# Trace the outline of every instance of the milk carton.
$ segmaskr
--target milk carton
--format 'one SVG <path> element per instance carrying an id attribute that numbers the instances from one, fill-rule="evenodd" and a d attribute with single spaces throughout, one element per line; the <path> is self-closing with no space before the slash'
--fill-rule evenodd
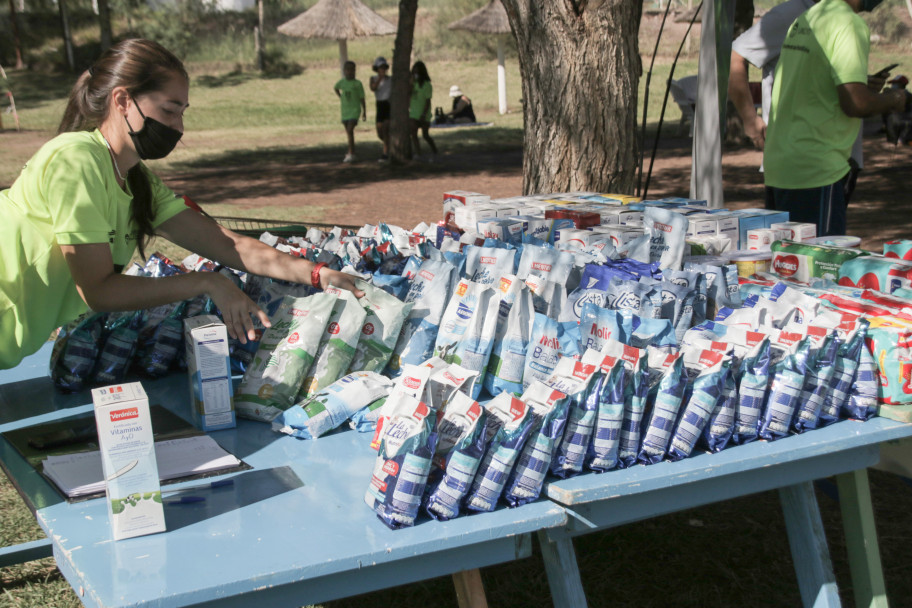
<path id="1" fill-rule="evenodd" d="M 118 540 L 161 532 L 166 530 L 147 394 L 138 381 L 133 383 L 96 388 L 91 391 L 106 489 L 109 516 L 114 540 Z"/>
<path id="2" fill-rule="evenodd" d="M 184 332 L 190 391 L 192 416 L 195 424 L 204 431 L 211 431 L 236 427 L 232 382 L 230 369 L 227 331 L 225 325 L 215 315 L 200 315 L 184 319 Z"/>
<path id="3" fill-rule="evenodd" d="M 816 238 L 816 224 L 811 223 L 795 222 L 790 221 L 786 222 L 779 222 L 771 224 L 771 229 L 780 231 L 781 238 L 798 242 L 805 242 Z"/>

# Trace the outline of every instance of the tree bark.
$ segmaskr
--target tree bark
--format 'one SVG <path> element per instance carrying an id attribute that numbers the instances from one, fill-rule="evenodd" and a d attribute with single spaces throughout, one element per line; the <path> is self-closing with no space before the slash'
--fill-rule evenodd
<path id="1" fill-rule="evenodd" d="M 522 79 L 524 122 L 523 190 L 525 194 L 589 190 L 603 192 L 634 193 L 639 151 L 636 130 L 637 88 L 642 69 L 638 48 L 638 35 L 643 0 L 502 0 L 516 38 Z"/>
<path id="2" fill-rule="evenodd" d="M 418 0 L 399 0 L 399 13 L 392 65 L 392 86 L 390 102 L 391 109 L 390 130 L 390 155 L 392 163 L 401 163 L 411 159 L 412 155 L 410 138 L 409 103 L 411 94 L 410 67 Z"/>
<path id="3" fill-rule="evenodd" d="M 97 0 L 100 31 L 100 43 L 102 51 L 107 50 L 113 44 L 112 35 L 111 18 L 108 0 Z"/>
<path id="4" fill-rule="evenodd" d="M 11 30 L 15 55 L 15 68 L 20 69 L 24 67 L 22 56 L 21 44 L 21 40 L 19 31 L 17 14 L 15 4 L 15 0 L 9 0 L 9 7 Z"/>

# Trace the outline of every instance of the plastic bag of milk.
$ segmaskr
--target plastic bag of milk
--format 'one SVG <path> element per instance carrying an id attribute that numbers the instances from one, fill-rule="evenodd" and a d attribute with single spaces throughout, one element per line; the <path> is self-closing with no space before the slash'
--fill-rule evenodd
<path id="1" fill-rule="evenodd" d="M 331 287 L 325 288 L 324 293 L 335 295 L 337 299 L 323 334 L 312 365 L 301 387 L 299 398 L 306 398 L 339 379 L 349 367 L 354 357 L 366 316 L 366 311 L 351 291 Z"/>
<path id="2" fill-rule="evenodd" d="M 535 313 L 533 320 L 532 331 L 524 365 L 523 376 L 523 385 L 526 389 L 534 380 L 545 381 L 550 376 L 558 361 L 560 356 L 579 357 L 581 353 L 579 335 L 580 327 L 572 321 L 561 323 L 541 314 Z"/>
<path id="3" fill-rule="evenodd" d="M 417 364 L 432 356 L 441 318 L 450 296 L 450 281 L 454 268 L 449 262 L 425 260 L 411 283 L 405 301 L 414 305 L 403 325 L 386 370 L 388 376 L 395 376 L 399 374 L 404 364 Z"/>
<path id="4" fill-rule="evenodd" d="M 356 282 L 356 287 L 365 294 L 359 301 L 366 314 L 352 361 L 349 367 L 349 372 L 362 371 L 382 372 L 389 360 L 397 341 L 402 325 L 413 307 L 413 303 L 405 303 L 381 289 L 360 280 Z"/>
<path id="5" fill-rule="evenodd" d="M 504 490 L 507 479 L 533 427 L 531 408 L 518 398 L 504 392 L 495 397 L 486 406 L 487 417 L 485 431 L 487 448 L 474 478 L 465 503 L 467 510 L 483 512 L 493 511 Z"/>
<path id="6" fill-rule="evenodd" d="M 647 349 L 651 376 L 655 375 L 657 380 L 655 386 L 651 387 L 648 398 L 652 406 L 637 459 L 646 464 L 653 464 L 663 460 L 667 452 L 673 429 L 678 417 L 687 384 L 687 378 L 683 371 L 683 359 L 679 353 L 666 354 L 656 351 Z"/>
<path id="7" fill-rule="evenodd" d="M 587 467 L 600 473 L 617 467 L 621 428 L 624 420 L 626 379 L 623 359 L 588 349 L 584 355 L 584 363 L 598 364 L 600 371 L 590 392 L 595 394 L 597 414 L 586 459 Z"/>
<path id="8" fill-rule="evenodd" d="M 433 355 L 449 362 L 459 342 L 464 336 L 482 301 L 488 302 L 493 291 L 489 286 L 480 284 L 468 279 L 461 279 L 447 305 L 440 322 L 440 328 L 437 333 Z"/>
<path id="9" fill-rule="evenodd" d="M 681 349 L 686 373 L 689 379 L 690 396 L 681 414 L 674 432 L 668 453 L 670 459 L 674 461 L 689 457 L 721 398 L 732 360 L 729 355 L 696 347 L 685 347 Z"/>
<path id="10" fill-rule="evenodd" d="M 650 206 L 644 210 L 643 221 L 647 232 L 644 236 L 638 237 L 627 244 L 627 256 L 642 262 L 659 262 L 659 268 L 680 270 L 685 250 L 687 232 L 689 224 L 687 217 L 673 210 Z"/>
<path id="11" fill-rule="evenodd" d="M 340 426 L 354 414 L 380 399 L 388 395 L 392 387 L 392 381 L 376 372 L 354 372 L 341 378 L 306 400 L 281 413 L 273 422 L 273 430 L 303 439 L 317 438 Z"/>
<path id="12" fill-rule="evenodd" d="M 492 395 L 505 391 L 518 395 L 522 393 L 524 368 L 531 337 L 533 316 L 534 315 L 531 292 L 525 285 L 521 285 L 519 292 L 514 298 L 505 322 L 500 325 L 496 334 L 484 382 L 485 389 Z"/>
<path id="13" fill-rule="evenodd" d="M 512 273 L 516 251 L 494 247 L 484 247 L 468 246 L 465 250 L 465 264 L 464 277 L 482 285 L 497 287 L 503 275 Z"/>
<path id="14" fill-rule="evenodd" d="M 470 397 L 474 392 L 478 379 L 478 370 L 469 370 L 457 364 L 449 364 L 433 371 L 429 378 L 424 390 L 424 401 L 431 407 L 440 412 L 444 412 L 450 401 L 458 392 Z"/>
<path id="15" fill-rule="evenodd" d="M 365 494 L 365 502 L 375 511 L 382 522 L 392 529 L 413 526 L 420 507 L 437 442 L 437 435 L 434 431 L 435 412 L 424 403 L 404 393 L 396 392 L 389 396 L 387 403 L 390 414 L 379 441 L 378 453 L 368 489 Z"/>
<path id="16" fill-rule="evenodd" d="M 505 493 L 505 499 L 511 507 L 519 506 L 535 500 L 540 496 L 545 477 L 550 467 L 556 446 L 561 440 L 567 417 L 568 401 L 567 396 L 564 392 L 546 384 L 536 382 L 528 387 L 521 398 L 531 408 L 534 421 L 534 427 L 521 452 L 507 482 Z M 585 375 L 586 371 L 593 372 L 595 367 L 573 361 L 569 365 L 559 366 L 552 378 L 556 385 L 577 387 L 579 383 L 573 382 L 572 373 L 576 372 Z M 565 374 L 570 371 L 570 378 Z"/>
<path id="17" fill-rule="evenodd" d="M 600 372 L 598 364 L 579 361 L 563 357 L 547 382 L 548 385 L 568 395 L 567 420 L 562 438 L 557 445 L 551 464 L 551 471 L 559 477 L 565 478 L 582 472 L 598 411 L 598 395 L 592 388 Z M 599 355 L 592 355 L 587 351 L 582 357 Z"/>
<path id="18" fill-rule="evenodd" d="M 810 341 L 807 336 L 783 331 L 779 335 L 777 340 L 771 342 L 771 370 L 772 380 L 769 394 L 759 429 L 759 434 L 762 439 L 773 440 L 787 436 L 795 413 L 800 404 L 810 353 Z"/>
<path id="19" fill-rule="evenodd" d="M 303 298 L 286 297 L 271 321 L 273 325 L 264 331 L 256 355 L 244 375 L 234 398 L 237 415 L 251 419 L 270 422 L 280 413 L 293 405 L 304 379 L 314 360 L 312 353 L 316 352 L 337 298 L 333 294 L 319 293 Z"/>
<path id="20" fill-rule="evenodd" d="M 565 286 L 574 266 L 574 258 L 571 253 L 544 246 L 524 245 L 516 274 L 519 279 L 523 280 L 532 275 L 536 275 L 545 279 L 559 283 Z"/>

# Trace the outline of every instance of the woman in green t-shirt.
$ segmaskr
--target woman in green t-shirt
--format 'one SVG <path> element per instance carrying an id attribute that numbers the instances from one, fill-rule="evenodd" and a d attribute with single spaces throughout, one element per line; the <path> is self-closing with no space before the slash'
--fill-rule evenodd
<path id="1" fill-rule="evenodd" d="M 415 155 L 420 154 L 420 143 L 418 137 L 418 130 L 421 129 L 423 138 L 427 141 L 432 151 L 431 161 L 436 157 L 437 148 L 429 133 L 431 118 L 431 101 L 433 90 L 430 77 L 423 61 L 417 61 L 413 66 L 411 72 L 412 91 L 410 100 L 409 111 L 411 130 L 411 141 Z"/>
<path id="2" fill-rule="evenodd" d="M 188 207 L 139 161 L 167 157 L 183 134 L 183 115 L 189 104 L 189 78 L 180 60 L 156 42 L 130 38 L 111 47 L 75 82 L 57 135 L 32 157 L 9 190 L 0 191 L 3 220 L 0 224 L 0 369 L 14 367 L 23 357 L 37 351 L 53 330 L 90 309 L 100 312 L 143 309 L 207 294 L 220 310 L 230 335 L 243 342 L 254 338 L 252 314 L 269 327 L 269 318 L 228 278 L 218 273 L 195 272 L 164 278 L 135 277 L 119 273 L 138 247 L 144 257 L 144 244 L 155 234 L 237 270 L 322 287 L 332 284 L 356 292 L 353 277 L 280 252 L 252 238 L 238 235 Z"/>

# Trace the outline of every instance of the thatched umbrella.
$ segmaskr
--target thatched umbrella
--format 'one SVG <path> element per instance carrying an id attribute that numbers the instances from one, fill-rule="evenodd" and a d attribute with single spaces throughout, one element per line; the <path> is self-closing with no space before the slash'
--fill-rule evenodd
<path id="1" fill-rule="evenodd" d="M 459 29 L 479 33 L 496 35 L 498 60 L 498 84 L 499 112 L 504 115 L 507 111 L 503 40 L 503 35 L 511 33 L 511 29 L 506 12 L 500 0 L 492 0 L 482 8 L 461 19 L 450 24 L 447 29 L 455 30 Z"/>
<path id="2" fill-rule="evenodd" d="M 348 59 L 347 40 L 370 37 L 370 36 L 395 34 L 397 30 L 395 26 L 358 0 L 320 0 L 316 4 L 303 13 L 279 26 L 278 31 L 283 34 L 297 37 L 333 39 L 338 41 L 340 53 L 340 69 Z"/>

